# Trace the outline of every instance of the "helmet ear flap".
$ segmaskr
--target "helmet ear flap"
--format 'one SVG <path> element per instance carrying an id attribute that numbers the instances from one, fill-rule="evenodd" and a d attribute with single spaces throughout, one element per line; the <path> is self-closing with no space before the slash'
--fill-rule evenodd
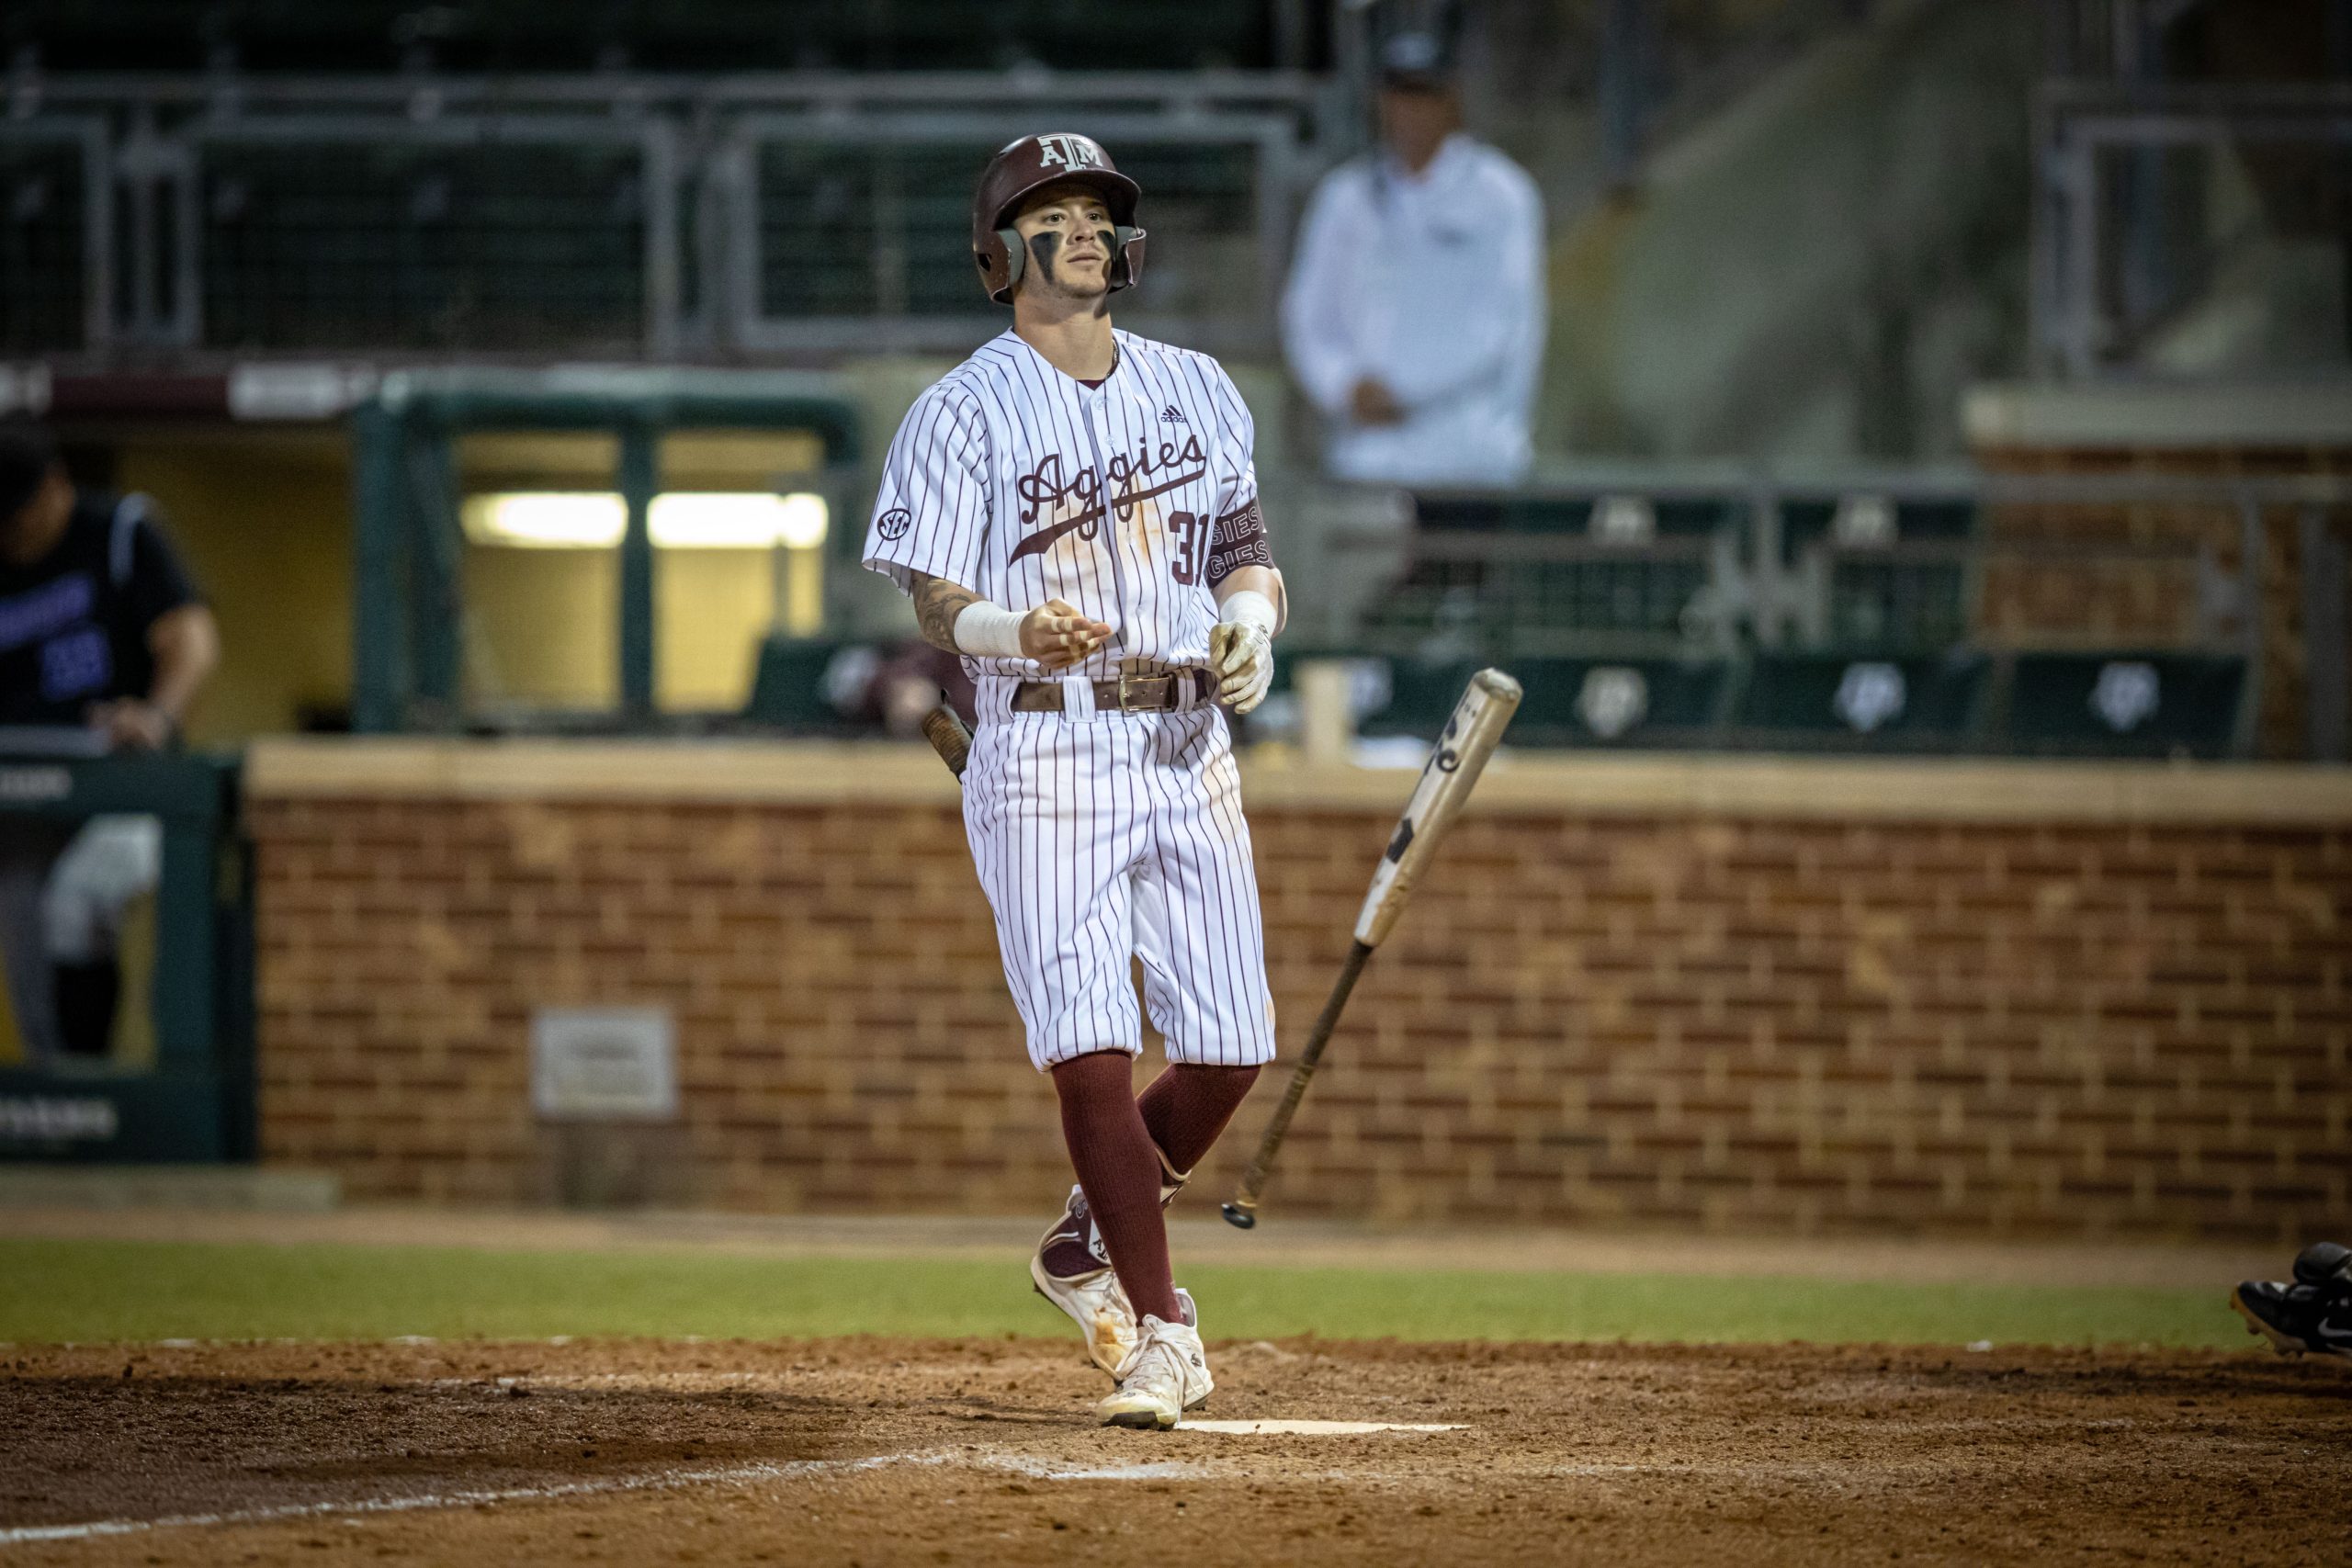
<path id="1" fill-rule="evenodd" d="M 1017 286 L 1024 271 L 1026 250 L 1017 231 L 1009 227 L 997 230 L 997 237 L 1002 244 L 1007 255 L 1007 271 L 1005 287 L 1008 292 Z"/>
<path id="2" fill-rule="evenodd" d="M 1136 285 L 1133 245 L 1145 237 L 1145 230 L 1132 224 L 1114 224 L 1114 248 L 1113 261 L 1113 276 L 1114 287 L 1132 287 Z"/>

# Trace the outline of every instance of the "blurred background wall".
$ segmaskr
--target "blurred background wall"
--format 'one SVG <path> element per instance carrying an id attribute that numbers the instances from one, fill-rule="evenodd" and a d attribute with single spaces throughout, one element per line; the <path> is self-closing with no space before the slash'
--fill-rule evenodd
<path id="1" fill-rule="evenodd" d="M 1463 569 L 1449 578 L 1407 558 L 1406 509 L 1320 480 L 1317 420 L 1291 386 L 1270 329 L 1302 203 L 1321 172 L 1367 147 L 1373 55 L 1399 29 L 1430 28 L 1458 59 L 1466 123 L 1525 165 L 1546 200 L 1551 323 L 1534 423 L 1539 480 L 1601 482 L 1611 462 L 1807 477 L 1833 493 L 1862 483 L 1859 467 L 1987 460 L 2012 472 L 2185 462 L 2206 474 L 2339 471 L 2346 445 L 2341 8 L 2326 0 L 2095 5 L 2079 0 L 1498 0 L 1483 5 L 1250 0 L 1204 6 L 594 5 L 548 17 L 509 5 L 26 4 L 5 18 L 9 116 L 0 138 L 0 403 L 47 412 L 95 482 L 150 488 L 182 524 L 239 645 L 269 650 L 265 668 L 232 668 L 199 722 L 209 739 L 344 722 L 352 697 L 338 659 L 354 523 L 340 420 L 401 366 L 645 363 L 815 369 L 874 436 L 851 471 L 832 477 L 839 567 L 883 436 L 920 386 L 1000 324 L 967 282 L 960 236 L 975 158 L 1042 114 L 1100 129 L 1152 192 L 1153 279 L 1120 320 L 1222 354 L 1260 415 L 1261 465 L 1287 508 L 1286 547 L 1327 588 L 1305 629 L 1336 652 L 1408 654 L 1460 619 L 1510 653 L 1527 640 Z M 591 711 L 617 699 L 617 560 L 582 548 L 560 560 L 465 536 L 464 662 L 484 715 Z M 714 607 L 707 618 L 662 615 L 659 701 L 665 712 L 744 716 L 765 631 L 868 641 L 902 626 L 885 584 L 833 570 L 818 627 L 785 626 L 782 566 L 684 549 L 663 553 L 661 594 Z M 2298 519 L 2270 510 L 2278 556 L 2257 747 L 2266 755 L 2334 754 L 2338 672 L 2323 676 L 2329 718 L 2310 719 Z M 1746 580 L 1707 581 L 1739 640 L 1769 648 L 1777 635 L 1767 547 L 1744 539 Z M 2181 497 L 2233 536 L 2230 494 Z M 476 469 L 457 488 L 557 480 Z M 740 463 L 712 483 L 766 483 Z"/>

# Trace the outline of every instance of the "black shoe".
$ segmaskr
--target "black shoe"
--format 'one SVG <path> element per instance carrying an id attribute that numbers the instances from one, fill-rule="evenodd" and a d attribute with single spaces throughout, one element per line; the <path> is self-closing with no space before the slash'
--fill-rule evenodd
<path id="1" fill-rule="evenodd" d="M 85 1058 L 103 1058 L 110 1053 L 120 987 L 120 971 L 115 960 L 108 958 L 87 964 L 56 964 L 52 969 L 52 995 L 62 1050 Z"/>
<path id="2" fill-rule="evenodd" d="M 2352 1358 L 2352 1250 L 2333 1243 L 2318 1243 L 2305 1249 L 2295 1260 L 2292 1281 L 2243 1281 L 2231 1292 L 2230 1304 L 2247 1323 L 2249 1332 L 2267 1337 L 2280 1354 L 2319 1353 Z"/>

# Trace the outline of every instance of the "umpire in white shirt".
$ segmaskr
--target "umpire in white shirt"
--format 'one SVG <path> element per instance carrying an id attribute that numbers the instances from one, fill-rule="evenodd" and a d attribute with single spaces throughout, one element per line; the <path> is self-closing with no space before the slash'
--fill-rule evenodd
<path id="1" fill-rule="evenodd" d="M 1417 487 L 1510 485 L 1523 477 L 1531 458 L 1530 424 L 1548 315 L 1543 202 L 1531 177 L 1502 152 L 1463 133 L 1452 67 L 1432 35 L 1416 32 L 1393 36 L 1380 51 L 1379 149 L 1333 170 L 1312 197 L 1281 308 L 1284 348 L 1293 371 L 1329 424 L 1328 468 L 1334 478 Z"/>

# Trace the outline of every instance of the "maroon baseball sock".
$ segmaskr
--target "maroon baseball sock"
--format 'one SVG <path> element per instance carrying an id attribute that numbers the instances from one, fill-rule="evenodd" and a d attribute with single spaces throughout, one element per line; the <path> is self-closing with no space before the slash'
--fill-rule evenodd
<path id="1" fill-rule="evenodd" d="M 1133 1095 L 1130 1057 L 1116 1051 L 1092 1053 L 1056 1066 L 1052 1071 L 1067 1145 L 1075 1171 L 1117 1276 L 1138 1316 L 1154 1315 L 1170 1324 L 1181 1322 L 1174 1292 L 1159 1195 L 1160 1169 L 1157 1153 Z"/>
<path id="2" fill-rule="evenodd" d="M 1152 1140 L 1178 1172 L 1189 1173 L 1215 1144 L 1258 1077 L 1260 1067 L 1173 1064 L 1160 1074 L 1137 1100 L 1138 1111 Z"/>

